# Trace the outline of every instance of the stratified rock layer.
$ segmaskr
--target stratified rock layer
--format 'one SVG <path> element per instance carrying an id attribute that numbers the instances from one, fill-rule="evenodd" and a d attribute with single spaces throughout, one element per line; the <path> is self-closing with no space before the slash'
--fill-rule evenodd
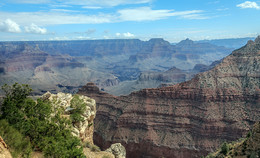
<path id="1" fill-rule="evenodd" d="M 199 74 L 189 81 L 168 87 L 149 89 L 144 89 L 140 91 L 131 93 L 130 95 L 117 97 L 111 95 L 100 91 L 94 84 L 90 83 L 80 89 L 78 93 L 86 95 L 95 99 L 97 103 L 97 116 L 95 122 L 96 123 L 94 138 L 95 143 L 104 148 L 109 147 L 111 143 L 120 142 L 126 147 L 127 153 L 127 157 L 165 157 L 174 158 L 199 157 L 215 150 L 224 141 L 228 141 L 235 140 L 247 132 L 252 124 L 260 119 L 260 36 L 254 41 L 249 41 L 247 45 L 235 51 L 214 68 L 209 71 Z"/>

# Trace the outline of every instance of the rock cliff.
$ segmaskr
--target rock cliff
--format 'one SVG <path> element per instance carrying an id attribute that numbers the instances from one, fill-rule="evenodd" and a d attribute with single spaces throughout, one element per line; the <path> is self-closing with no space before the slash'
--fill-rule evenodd
<path id="1" fill-rule="evenodd" d="M 10 151 L 9 152 L 8 147 L 0 135 L 0 157 L 3 158 L 12 158 Z"/>
<path id="2" fill-rule="evenodd" d="M 43 95 L 42 94 L 42 99 L 51 101 L 52 106 L 56 112 L 60 112 L 59 108 L 60 109 L 62 109 L 62 113 L 61 113 L 63 117 L 72 119 L 72 134 L 75 136 L 80 138 L 83 144 L 86 143 L 88 144 L 88 148 L 84 148 L 84 152 L 88 157 L 93 158 L 102 158 L 102 156 L 106 156 L 110 158 L 125 158 L 126 156 L 126 152 L 124 147 L 120 143 L 114 144 L 109 148 L 105 151 L 100 151 L 97 149 L 95 149 L 99 147 L 93 147 L 95 146 L 93 142 L 94 124 L 94 119 L 96 115 L 96 104 L 95 100 L 83 95 L 73 95 L 68 93 L 66 94 L 64 93 L 52 94 L 48 92 Z M 83 108 L 80 106 L 82 105 L 85 107 L 83 112 L 79 114 L 83 119 L 79 121 L 73 121 L 72 117 L 71 117 L 75 112 L 79 110 L 79 108 Z"/>
<path id="3" fill-rule="evenodd" d="M 117 97 L 100 91 L 94 84 L 90 83 L 80 89 L 78 93 L 92 97 L 96 100 L 98 113 L 95 120 L 96 128 L 95 127 L 94 141 L 100 146 L 104 148 L 109 147 L 111 143 L 120 142 L 126 147 L 127 153 L 127 157 L 165 157 L 174 158 L 199 157 L 215 150 L 219 145 L 225 141 L 235 140 L 239 138 L 247 132 L 254 122 L 260 119 L 260 36 L 254 41 L 249 41 L 247 45 L 235 51 L 214 68 L 208 71 L 199 74 L 189 81 L 168 87 L 145 89 L 130 94 L 130 95 Z"/>
<path id="4" fill-rule="evenodd" d="M 46 92 L 42 97 L 44 100 L 48 99 L 51 103 L 53 108 L 58 110 L 61 106 L 64 110 L 62 115 L 67 118 L 71 118 L 69 116 L 75 112 L 72 110 L 76 110 L 80 105 L 80 104 L 84 104 L 85 108 L 82 114 L 80 114 L 83 119 L 82 121 L 78 121 L 72 122 L 73 126 L 73 135 L 78 137 L 80 138 L 82 142 L 89 142 L 93 144 L 93 139 L 94 123 L 93 121 L 96 115 L 96 105 L 95 100 L 85 96 L 80 95 L 78 96 L 74 96 L 70 94 L 61 93 L 55 94 L 51 94 L 50 92 Z"/>

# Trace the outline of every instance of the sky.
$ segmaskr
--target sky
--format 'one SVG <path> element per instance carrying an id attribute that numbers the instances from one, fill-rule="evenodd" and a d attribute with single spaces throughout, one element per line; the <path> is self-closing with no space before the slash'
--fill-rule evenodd
<path id="1" fill-rule="evenodd" d="M 177 42 L 186 38 L 194 40 L 230 38 L 255 37 L 260 34 L 260 0 L 251 1 L 239 0 L 144 0 L 0 0 L 0 41 L 18 41 L 51 40 L 81 40 L 104 39 L 135 39 L 148 40 L 151 38 L 163 38 L 171 42 Z"/>

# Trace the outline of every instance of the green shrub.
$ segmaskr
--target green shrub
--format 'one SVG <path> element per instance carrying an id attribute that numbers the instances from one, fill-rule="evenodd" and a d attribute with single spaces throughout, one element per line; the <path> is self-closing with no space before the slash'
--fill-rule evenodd
<path id="1" fill-rule="evenodd" d="M 224 142 L 221 147 L 221 153 L 225 155 L 229 152 L 230 148 L 229 144 L 225 142 Z"/>
<path id="2" fill-rule="evenodd" d="M 250 130 L 247 134 L 247 138 L 250 138 L 252 136 L 252 132 Z"/>
<path id="3" fill-rule="evenodd" d="M 85 147 L 90 148 L 90 150 L 94 152 L 98 152 L 101 151 L 99 147 L 95 145 L 90 143 L 91 142 L 86 142 L 85 145 Z"/>
<path id="4" fill-rule="evenodd" d="M 83 116 L 82 115 L 86 110 L 86 106 L 84 100 L 79 98 L 81 97 L 80 96 L 76 94 L 77 95 L 74 95 L 71 101 L 71 108 L 73 108 L 73 111 L 72 109 L 70 117 L 72 121 L 73 122 L 79 122 L 84 120 Z"/>
<path id="5" fill-rule="evenodd" d="M 97 152 L 101 151 L 99 147 L 95 145 L 92 145 L 90 149 L 92 150 L 90 151 Z"/>
<path id="6" fill-rule="evenodd" d="M 86 142 L 85 145 L 85 147 L 90 148 L 91 148 L 91 143 L 90 142 Z"/>
<path id="7" fill-rule="evenodd" d="M 14 158 L 18 157 L 19 155 L 26 158 L 29 157 L 32 151 L 32 147 L 28 137 L 27 138 L 23 136 L 20 132 L 13 127 L 9 125 L 9 124 L 6 120 L 2 119 L 4 120 L 0 120 L 0 134 L 6 143 L 10 148 L 11 153 Z"/>
<path id="8" fill-rule="evenodd" d="M 211 152 L 210 154 L 205 157 L 207 158 L 214 158 L 213 154 Z"/>
<path id="9" fill-rule="evenodd" d="M 71 121 L 65 118 L 61 118 L 62 110 L 60 109 L 54 109 L 57 111 L 53 111 L 51 103 L 48 101 L 44 101 L 38 98 L 37 102 L 27 97 L 31 91 L 30 87 L 27 85 L 23 85 L 15 84 L 12 86 L 4 85 L 3 90 L 5 91 L 6 95 L 3 102 L 2 108 L 2 119 L 4 119 L 12 126 L 21 134 L 29 138 L 33 147 L 42 151 L 43 151 L 46 157 L 57 157 L 61 158 L 80 157 L 85 157 L 83 154 L 83 150 L 80 144 L 79 138 L 75 137 L 71 134 Z M 12 143 L 12 140 L 17 138 L 12 135 L 12 139 L 8 140 L 7 139 L 7 143 Z"/>

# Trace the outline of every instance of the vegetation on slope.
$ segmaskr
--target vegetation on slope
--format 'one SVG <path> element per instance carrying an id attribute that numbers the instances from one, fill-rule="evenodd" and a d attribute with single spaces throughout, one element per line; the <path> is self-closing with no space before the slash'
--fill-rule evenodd
<path id="1" fill-rule="evenodd" d="M 78 94 L 74 95 L 72 100 L 71 101 L 71 108 L 73 108 L 72 112 L 71 113 L 70 117 L 73 123 L 74 122 L 79 122 L 84 120 L 83 116 L 81 115 L 85 112 L 83 111 L 86 111 L 86 106 L 82 98 L 81 100 Z"/>
<path id="2" fill-rule="evenodd" d="M 18 152 L 12 155 L 17 156 L 18 153 L 23 157 L 29 157 L 31 151 L 42 151 L 46 157 L 57 157 L 61 158 L 80 157 L 85 157 L 83 154 L 83 150 L 80 141 L 77 137 L 72 136 L 71 131 L 71 120 L 66 118 L 61 117 L 62 109 L 53 109 L 49 101 L 39 99 L 38 98 L 36 102 L 28 96 L 32 90 L 28 85 L 21 85 L 17 83 L 11 86 L 5 84 L 2 88 L 6 95 L 3 102 L 1 109 L 2 113 L 0 117 L 1 121 L 0 124 L 1 130 L 1 134 L 6 142 L 13 150 Z M 25 145 L 19 140 L 24 140 L 29 141 L 30 139 L 31 144 Z"/>
<path id="3" fill-rule="evenodd" d="M 223 143 L 221 147 L 217 152 L 209 154 L 206 158 L 259 158 L 260 156 L 260 122 L 257 122 L 254 126 L 252 130 L 248 133 L 246 138 L 242 138 L 239 140 L 235 142 L 229 143 Z"/>
<path id="4" fill-rule="evenodd" d="M 28 137 L 24 137 L 20 132 L 13 127 L 9 125 L 9 124 L 6 120 L 2 119 L 1 121 L 0 119 L 0 136 L 2 136 L 5 141 L 8 142 L 8 146 L 12 149 L 10 151 L 12 155 L 14 158 L 19 156 L 24 157 L 30 157 L 30 155 L 32 151 L 32 147 L 30 141 Z"/>

